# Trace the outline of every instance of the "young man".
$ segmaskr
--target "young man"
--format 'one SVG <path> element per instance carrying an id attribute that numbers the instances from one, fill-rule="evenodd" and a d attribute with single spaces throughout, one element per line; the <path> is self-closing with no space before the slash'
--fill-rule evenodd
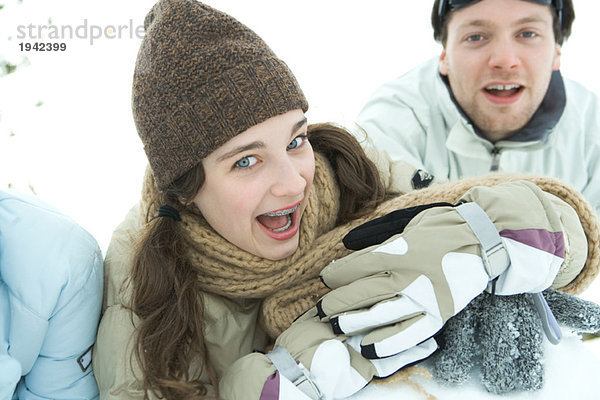
<path id="1" fill-rule="evenodd" d="M 433 37 L 444 45 L 441 55 L 378 89 L 358 116 L 358 120 L 376 146 L 387 150 L 392 159 L 405 161 L 421 171 L 412 181 L 416 187 L 428 184 L 426 170 L 440 180 L 451 180 L 495 171 L 532 173 L 560 178 L 582 192 L 598 211 L 600 204 L 600 98 L 581 86 L 562 77 L 559 70 L 562 43 L 569 36 L 574 16 L 572 0 L 435 0 L 432 12 Z"/>

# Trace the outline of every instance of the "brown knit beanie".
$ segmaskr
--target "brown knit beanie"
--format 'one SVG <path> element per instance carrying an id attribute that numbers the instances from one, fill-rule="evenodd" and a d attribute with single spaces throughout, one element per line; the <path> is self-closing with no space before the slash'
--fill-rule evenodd
<path id="1" fill-rule="evenodd" d="M 270 118 L 295 109 L 308 110 L 308 104 L 295 78 L 284 62 L 251 30 L 230 16 L 199 2 L 191 0 L 161 0 L 152 7 L 144 22 L 145 34 L 138 55 L 134 73 L 132 103 L 134 120 L 159 189 L 163 189 L 199 163 L 206 156 L 233 137 L 249 128 Z"/>

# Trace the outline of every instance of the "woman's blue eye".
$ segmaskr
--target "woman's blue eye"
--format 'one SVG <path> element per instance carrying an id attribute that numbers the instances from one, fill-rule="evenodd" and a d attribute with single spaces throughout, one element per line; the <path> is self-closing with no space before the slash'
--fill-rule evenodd
<path id="1" fill-rule="evenodd" d="M 303 142 L 305 138 L 305 136 L 297 136 L 297 137 L 293 139 L 291 143 L 287 146 L 287 149 L 290 150 L 294 149 L 300 146 Z"/>
<path id="2" fill-rule="evenodd" d="M 256 158 L 252 156 L 248 156 L 241 159 L 235 163 L 235 167 L 240 168 L 247 168 L 252 166 L 257 163 L 256 162 Z"/>

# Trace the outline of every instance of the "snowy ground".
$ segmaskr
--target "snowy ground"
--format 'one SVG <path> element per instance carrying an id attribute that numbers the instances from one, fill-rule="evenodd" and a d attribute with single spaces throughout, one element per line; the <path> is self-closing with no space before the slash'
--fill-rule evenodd
<path id="1" fill-rule="evenodd" d="M 520 400 L 589 399 L 600 399 L 600 359 L 585 346 L 576 335 L 567 335 L 559 345 L 555 346 L 545 340 L 545 380 L 544 387 L 538 391 L 514 392 L 503 395 L 493 395 L 488 392 L 479 384 L 477 370 L 473 372 L 471 381 L 459 386 L 445 385 L 430 379 L 417 375 L 411 380 L 421 386 L 432 398 L 420 393 L 406 384 L 401 382 L 389 384 L 371 384 L 356 395 L 352 396 L 351 400 L 368 400 L 372 399 L 383 400 L 431 400 L 435 399 L 452 400 L 476 399 L 481 400 L 503 399 Z"/>

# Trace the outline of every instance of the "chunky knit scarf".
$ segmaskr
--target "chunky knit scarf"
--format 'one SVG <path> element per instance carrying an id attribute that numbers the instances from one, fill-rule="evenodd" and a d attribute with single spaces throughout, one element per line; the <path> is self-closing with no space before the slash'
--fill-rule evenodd
<path id="1" fill-rule="evenodd" d="M 232 298 L 255 298 L 264 299 L 262 307 L 262 325 L 270 336 L 275 338 L 292 323 L 295 318 L 316 304 L 317 299 L 328 291 L 318 277 L 321 270 L 333 260 L 347 255 L 350 251 L 343 246 L 342 239 L 351 229 L 367 221 L 398 209 L 436 202 L 456 203 L 463 194 L 474 186 L 491 186 L 504 182 L 524 179 L 535 183 L 543 190 L 559 197 L 573 207 L 579 216 L 588 240 L 588 259 L 583 269 L 576 278 L 561 290 L 570 293 L 579 293 L 589 285 L 600 269 L 600 230 L 593 209 L 576 190 L 553 178 L 516 174 L 495 174 L 445 183 L 399 196 L 381 204 L 369 214 L 345 224 L 336 226 L 336 221 L 339 208 L 339 191 L 332 168 L 323 156 L 315 153 L 316 165 L 315 176 L 308 203 L 301 222 L 299 247 L 293 255 L 278 261 L 267 260 L 248 253 L 231 244 L 212 229 L 193 204 L 180 209 L 182 227 L 188 241 L 188 256 L 193 265 L 197 267 L 198 279 L 203 290 Z M 157 215 L 157 211 L 163 201 L 160 194 L 155 188 L 152 175 L 148 173 L 145 180 L 142 201 L 142 207 L 149 219 Z"/>
<path id="2" fill-rule="evenodd" d="M 335 252 L 330 255 L 330 241 L 322 238 L 334 229 L 339 209 L 339 190 L 331 167 L 322 155 L 315 154 L 316 168 L 313 184 L 305 211 L 301 220 L 299 245 L 296 252 L 285 259 L 274 261 L 265 259 L 244 251 L 229 242 L 212 229 L 193 204 L 179 209 L 181 225 L 187 239 L 188 257 L 192 264 L 197 267 L 199 282 L 203 290 L 232 298 L 264 298 L 299 282 L 317 276 L 319 271 L 341 252 Z M 151 174 L 147 172 L 143 192 L 142 212 L 146 212 L 148 220 L 157 215 L 157 211 L 163 200 L 155 188 Z"/>

